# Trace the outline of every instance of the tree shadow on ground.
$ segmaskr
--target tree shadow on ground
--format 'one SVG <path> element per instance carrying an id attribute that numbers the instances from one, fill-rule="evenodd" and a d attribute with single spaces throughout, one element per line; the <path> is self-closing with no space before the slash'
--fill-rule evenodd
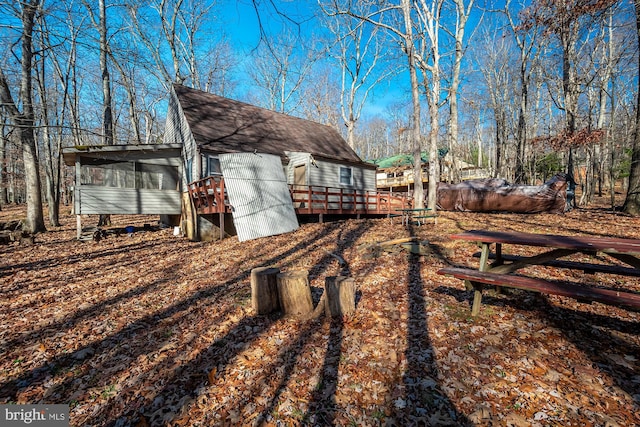
<path id="1" fill-rule="evenodd" d="M 225 371 L 242 351 L 248 348 L 257 337 L 273 325 L 275 317 L 254 315 L 243 319 L 224 336 L 215 342 L 195 359 L 182 366 L 167 379 L 167 386 L 154 397 L 153 401 L 162 400 L 168 395 L 176 392 L 186 397 L 194 395 L 194 391 L 203 385 L 203 378 L 195 378 L 189 384 L 181 380 L 186 377 L 182 372 L 210 372 L 215 369 L 215 376 L 219 378 L 225 376 Z M 265 397 L 268 402 L 265 409 L 257 416 L 257 420 L 267 422 L 299 361 L 299 356 L 306 346 L 316 344 L 310 341 L 319 328 L 319 322 L 309 319 L 297 335 L 283 345 L 275 362 L 267 366 L 264 372 L 265 377 L 277 382 L 270 396 L 261 396 L 264 391 L 257 388 L 263 386 L 266 382 L 259 383 L 239 401 L 234 402 L 235 412 L 242 412 L 255 407 L 255 402 L 258 397 Z M 318 389 L 309 405 L 310 411 L 322 413 L 315 419 L 326 421 L 329 425 L 333 424 L 335 407 L 333 400 L 337 386 L 337 375 L 340 358 L 343 329 L 339 321 L 331 328 Z M 370 228 L 369 222 L 361 222 L 358 226 L 338 239 L 338 253 L 333 255 L 339 256 Z M 328 253 L 310 269 L 317 277 L 333 258 L 332 254 Z M 221 418 L 217 422 L 227 423 L 237 415 L 233 414 L 219 414 Z M 297 257 L 302 258 L 306 255 L 302 251 Z M 313 250 L 313 246 L 306 246 L 307 251 Z M 253 332 L 247 335 L 248 327 Z M 184 405 L 179 412 L 185 411 Z"/>
<path id="2" fill-rule="evenodd" d="M 122 329 L 115 333 L 94 341 L 72 354 L 60 354 L 48 359 L 43 363 L 34 366 L 14 378 L 3 381 L 0 385 L 0 398 L 4 401 L 16 401 L 18 392 L 37 383 L 41 383 L 47 377 L 63 372 L 73 373 L 50 389 L 50 396 L 60 396 L 55 400 L 68 403 L 74 391 L 85 380 L 79 377 L 88 374 L 82 366 L 91 365 L 91 386 L 103 385 L 108 386 L 110 379 L 109 372 L 114 369 L 113 362 L 121 363 L 128 360 L 133 361 L 144 355 L 158 351 L 166 342 L 157 335 L 159 323 L 169 321 L 173 324 L 180 322 L 189 322 L 192 308 L 201 307 L 206 300 L 211 304 L 226 293 L 237 291 L 236 285 L 249 277 L 251 271 L 243 271 L 220 285 L 209 287 L 171 305 L 160 312 L 156 312 L 128 324 Z M 104 308 L 104 304 L 99 304 L 86 310 L 82 310 L 40 331 L 33 331 L 27 336 L 7 344 L 24 347 L 33 339 L 47 333 L 58 333 L 63 326 L 70 328 Z M 290 256 L 303 257 L 317 246 L 301 242 L 293 247 L 275 254 L 264 262 L 262 266 L 272 265 Z M 246 327 L 251 327 L 254 335 L 266 329 L 275 319 L 248 319 L 238 324 L 235 330 L 239 337 L 246 333 Z M 153 282 L 147 286 L 131 290 L 123 295 L 117 295 L 105 303 L 110 306 L 118 300 L 136 298 L 143 293 L 152 292 L 157 283 Z M 179 375 L 186 370 L 181 366 L 175 367 L 168 379 L 167 390 L 174 391 L 184 385 L 185 379 Z M 149 400 L 138 398 L 135 380 L 122 394 L 133 394 L 132 401 L 140 402 L 127 410 L 134 413 L 149 404 Z M 98 413 L 89 420 L 90 425 L 105 423 L 113 414 Z M 325 227 L 312 238 L 317 242 L 330 235 L 333 227 Z M 226 343 L 225 338 L 215 341 L 206 354 L 215 354 L 217 349 Z M 165 274 L 161 274 L 163 281 L 171 281 L 173 273 L 169 265 Z M 210 361 L 201 356 L 204 365 L 209 367 Z M 104 353 L 111 353 L 108 358 L 98 357 Z M 193 384 L 192 378 L 186 378 L 186 382 Z M 197 381 L 202 382 L 202 376 L 198 375 Z M 140 376 L 140 382 L 144 381 L 144 377 Z M 234 352 L 241 351 L 239 346 Z M 224 312 L 215 314 L 224 316 Z M 234 337 L 235 333 L 230 333 L 230 337 Z M 189 388 L 190 392 L 196 388 Z"/>
<path id="3" fill-rule="evenodd" d="M 407 340 L 405 352 L 406 366 L 402 376 L 403 396 L 393 400 L 393 413 L 390 418 L 398 425 L 469 426 L 473 425 L 468 418 L 457 410 L 455 406 L 440 388 L 438 378 L 439 374 L 428 330 L 427 302 L 421 268 L 423 257 L 414 253 L 408 253 L 407 294 L 408 302 L 407 325 Z M 413 227 L 409 225 L 410 235 L 414 235 Z"/>
<path id="4" fill-rule="evenodd" d="M 546 303 L 546 309 L 542 312 L 547 323 L 561 331 L 563 335 L 590 359 L 600 372 L 607 374 L 617 386 L 634 399 L 638 409 L 640 405 L 640 366 L 635 358 L 640 354 L 640 346 L 626 339 L 625 335 L 640 335 L 640 323 L 627 321 L 611 317 L 597 315 L 587 312 L 583 312 Z M 625 363 L 625 357 L 631 357 L 630 363 Z"/>
<path id="5" fill-rule="evenodd" d="M 506 292 L 493 295 L 489 292 L 483 294 L 482 305 L 501 308 L 508 306 L 521 311 L 537 312 L 545 323 L 557 330 L 579 350 L 593 362 L 593 366 L 610 377 L 616 385 L 635 400 L 636 404 L 640 405 L 640 371 L 637 364 L 625 362 L 624 356 L 636 357 L 640 352 L 640 346 L 626 339 L 625 336 L 640 336 L 640 323 L 630 320 L 584 311 L 580 311 L 550 303 L 547 296 L 531 292 L 516 290 L 505 290 Z M 469 319 L 471 319 L 471 304 L 474 292 L 460 290 L 440 285 L 434 292 L 451 296 L 460 302 L 469 301 Z"/>

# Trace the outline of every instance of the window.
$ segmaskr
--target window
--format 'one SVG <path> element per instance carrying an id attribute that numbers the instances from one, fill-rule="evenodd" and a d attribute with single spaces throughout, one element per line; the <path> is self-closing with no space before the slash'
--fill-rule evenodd
<path id="1" fill-rule="evenodd" d="M 222 173 L 219 159 L 216 157 L 208 156 L 207 159 L 207 167 L 206 176 L 210 176 L 221 175 Z"/>
<path id="2" fill-rule="evenodd" d="M 189 183 L 191 183 L 193 179 L 193 160 L 192 158 L 188 158 L 186 163 L 185 172 L 188 184 Z"/>
<path id="3" fill-rule="evenodd" d="M 178 168 L 174 166 L 164 165 L 159 165 L 150 163 L 132 162 L 104 161 L 81 165 L 81 185 L 87 185 L 117 188 L 175 190 L 178 184 Z"/>
<path id="4" fill-rule="evenodd" d="M 341 166 L 340 169 L 340 177 L 339 177 L 341 186 L 342 185 L 352 185 L 352 168 L 348 167 L 345 167 Z"/>

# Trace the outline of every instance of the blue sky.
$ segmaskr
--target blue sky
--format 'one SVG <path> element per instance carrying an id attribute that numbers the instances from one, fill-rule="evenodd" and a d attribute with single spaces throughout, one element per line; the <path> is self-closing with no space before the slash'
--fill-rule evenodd
<path id="1" fill-rule="evenodd" d="M 313 14 L 319 12 L 317 1 L 256 0 L 260 16 L 259 20 L 253 0 L 223 0 L 214 7 L 218 12 L 218 20 L 224 23 L 223 27 L 228 40 L 237 52 L 246 55 L 260 44 L 260 24 L 267 34 L 274 35 L 282 32 L 284 25 L 292 35 L 298 33 L 302 39 L 310 39 L 325 31 L 321 26 L 321 21 Z M 406 83 L 397 81 L 393 83 L 381 83 L 376 89 L 375 97 L 370 97 L 364 113 L 369 116 L 384 114 L 388 104 L 397 101 L 399 97 L 405 97 L 409 90 L 402 86 Z M 243 98 L 250 89 L 251 82 L 243 80 L 244 87 L 239 88 L 237 97 Z M 248 59 L 247 55 L 240 58 Z"/>
<path id="2" fill-rule="evenodd" d="M 302 1 L 255 0 L 259 9 L 260 17 L 259 21 L 254 4 L 251 0 L 223 0 L 216 9 L 221 11 L 219 17 L 223 23 L 230 40 L 240 49 L 252 49 L 257 46 L 260 36 L 260 23 L 267 33 L 275 34 L 282 30 L 284 24 L 293 29 L 299 28 L 303 36 L 317 25 L 317 21 L 311 21 L 316 6 L 316 2 Z M 282 15 L 288 16 L 289 20 Z M 300 23 L 299 27 L 296 22 Z"/>

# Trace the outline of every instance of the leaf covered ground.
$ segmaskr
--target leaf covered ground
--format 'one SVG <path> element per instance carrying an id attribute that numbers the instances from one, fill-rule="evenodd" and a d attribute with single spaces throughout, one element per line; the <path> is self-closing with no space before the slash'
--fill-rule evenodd
<path id="1" fill-rule="evenodd" d="M 171 230 L 145 231 L 84 243 L 75 240 L 75 216 L 63 215 L 63 225 L 36 236 L 35 244 L 0 246 L 0 403 L 69 403 L 72 426 L 356 425 L 449 426 L 640 426 L 640 313 L 595 303 L 587 304 L 564 298 L 516 291 L 486 294 L 480 316 L 470 318 L 470 295 L 461 281 L 435 273 L 446 265 L 477 265 L 475 245 L 449 239 L 449 234 L 472 229 L 485 229 L 640 238 L 640 220 L 599 207 L 577 209 L 562 215 L 526 215 L 441 212 L 437 222 L 409 229 L 385 219 L 344 221 L 302 225 L 297 232 L 240 243 L 236 237 L 206 244 L 174 236 Z M 284 271 L 307 269 L 316 304 L 328 277 L 343 273 L 337 257 L 343 258 L 358 287 L 356 314 L 345 319 L 302 320 L 274 315 L 257 316 L 251 307 L 250 272 L 255 267 L 272 266 Z M 539 268 L 542 277 L 578 280 L 595 285 L 617 286 L 640 292 L 640 279 Z M 430 243 L 423 256 L 399 250 L 389 252 L 370 249 L 373 243 L 413 235 Z M 115 215 L 114 226 L 143 225 L 154 218 Z M 0 221 L 22 216 L 21 208 L 3 208 Z"/>

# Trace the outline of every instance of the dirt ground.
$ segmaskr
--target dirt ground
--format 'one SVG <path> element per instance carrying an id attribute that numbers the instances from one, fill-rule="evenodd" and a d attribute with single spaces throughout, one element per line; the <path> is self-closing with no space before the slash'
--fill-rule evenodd
<path id="1" fill-rule="evenodd" d="M 529 215 L 440 212 L 437 222 L 408 228 L 387 219 L 345 221 L 302 225 L 296 232 L 240 243 L 235 237 L 211 243 L 192 242 L 173 234 L 173 229 L 145 230 L 84 243 L 75 240 L 75 217 L 64 212 L 61 225 L 36 236 L 34 245 L 0 245 L 0 403 L 69 403 L 72 426 L 352 425 L 357 426 L 640 426 L 640 313 L 596 303 L 586 304 L 565 298 L 513 291 L 486 294 L 479 317 L 470 318 L 471 295 L 460 280 L 436 274 L 444 265 L 477 266 L 476 245 L 450 239 L 449 234 L 472 229 L 513 230 L 532 232 L 640 238 L 640 219 L 613 212 L 603 204 L 558 215 L 542 214 Z M 307 320 L 271 315 L 258 315 L 251 309 L 250 272 L 254 267 L 277 266 L 281 271 L 308 270 L 315 303 L 319 301 L 327 277 L 347 273 L 357 284 L 357 312 L 348 318 Z M 640 279 L 539 267 L 539 276 L 640 291 Z M 371 248 L 374 243 L 412 235 L 428 243 L 424 255 L 413 254 L 398 248 L 389 252 Z M 157 222 L 157 218 L 114 215 L 114 227 L 137 226 Z M 24 207 L 2 207 L 0 222 L 24 216 Z M 348 263 L 342 268 L 336 255 Z"/>

